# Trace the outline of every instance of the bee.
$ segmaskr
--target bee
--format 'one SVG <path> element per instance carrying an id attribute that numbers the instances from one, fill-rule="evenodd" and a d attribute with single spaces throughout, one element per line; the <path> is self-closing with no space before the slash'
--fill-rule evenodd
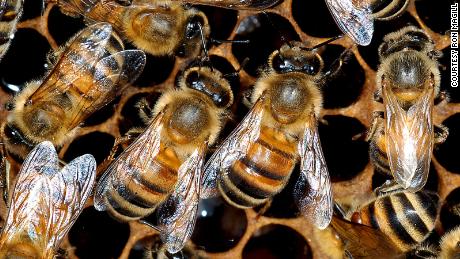
<path id="1" fill-rule="evenodd" d="M 17 181 L 13 191 L 7 218 L 0 236 L 0 258 L 54 258 L 59 248 L 60 243 L 76 220 L 91 193 L 96 174 L 96 162 L 93 156 L 87 154 L 74 159 L 60 170 L 56 150 L 51 142 L 46 141 L 37 145 L 26 158 L 19 173 Z"/>
<path id="2" fill-rule="evenodd" d="M 346 220 L 334 215 L 331 224 L 333 228 L 344 241 L 345 249 L 351 258 L 400 258 L 407 253 L 415 249 L 417 255 L 423 251 L 420 245 L 434 229 L 439 207 L 439 198 L 436 194 L 422 191 L 413 193 L 408 191 L 396 191 L 382 195 L 361 206 L 356 210 L 352 209 L 344 218 L 350 219 Z"/>
<path id="3" fill-rule="evenodd" d="M 202 12 L 194 8 L 185 8 L 182 2 L 174 1 L 136 0 L 132 2 L 128 0 L 126 4 L 121 4 L 120 1 L 104 0 L 91 1 L 75 0 L 54 0 L 60 7 L 63 12 L 72 16 L 83 15 L 88 23 L 99 22 L 109 22 L 122 37 L 126 40 L 133 43 L 137 48 L 141 49 L 154 56 L 171 55 L 173 54 L 178 56 L 189 57 L 197 56 L 200 52 L 202 47 L 206 47 L 205 39 L 209 38 L 210 32 L 210 27 L 206 15 Z M 236 9 L 262 9 L 273 5 L 280 0 L 253 0 L 249 1 L 227 0 L 222 1 L 204 0 L 185 1 L 197 4 L 204 4 Z"/>
<path id="4" fill-rule="evenodd" d="M 213 197 L 220 193 L 229 204 L 242 209 L 254 207 L 266 203 L 286 186 L 298 159 L 301 164 L 301 173 L 294 190 L 294 197 L 302 213 L 320 228 L 324 228 L 329 224 L 332 214 L 332 199 L 330 178 L 320 143 L 316 120 L 319 118 L 323 99 L 318 83 L 323 77 L 321 72 L 324 65 L 321 56 L 315 51 L 303 48 L 300 42 L 293 42 L 284 45 L 269 56 L 268 68 L 260 77 L 255 84 L 251 99 L 253 107 L 237 127 L 220 146 L 207 162 L 203 179 L 203 198 Z"/>
<path id="5" fill-rule="evenodd" d="M 396 18 L 404 12 L 409 4 L 409 0 L 374 1 L 367 0 L 358 2 L 360 4 L 354 4 L 357 2 L 350 0 L 326 0 L 326 3 L 330 12 L 336 23 L 342 32 L 350 37 L 355 42 L 360 45 L 366 46 L 370 44 L 374 31 L 374 20 L 390 20 Z"/>
<path id="6" fill-rule="evenodd" d="M 2 127 L 3 138 L 6 150 L 14 156 L 21 159 L 37 144 L 48 139 L 56 146 L 61 146 L 65 141 L 73 136 L 79 124 L 83 121 L 92 113 L 111 101 L 114 97 L 140 74 L 145 64 L 145 54 L 139 50 L 123 50 L 123 44 L 112 31 L 112 27 L 107 23 L 98 23 L 83 29 L 58 52 L 58 61 L 42 80 L 29 82 L 23 90 L 8 105 L 9 113 L 5 122 Z"/>
<path id="7" fill-rule="evenodd" d="M 435 50 L 433 42 L 425 32 L 413 26 L 409 26 L 387 35 L 379 48 L 381 63 L 377 72 L 377 84 L 378 88 L 376 96 L 379 101 L 383 101 L 384 113 L 375 113 L 373 124 L 367 138 L 370 142 L 370 156 L 375 167 L 388 174 L 393 174 L 395 181 L 386 185 L 381 189 L 403 188 L 412 191 L 418 191 L 425 185 L 429 171 L 433 145 L 445 141 L 448 135 L 448 129 L 444 126 L 438 125 L 436 135 L 432 119 L 432 112 L 434 105 L 434 100 L 442 95 L 440 91 L 440 74 L 437 59 L 440 55 L 439 51 Z"/>
<path id="8" fill-rule="evenodd" d="M 16 31 L 16 27 L 19 20 L 22 14 L 23 6 L 23 0 L 0 0 L 0 60 L 4 56 L 10 45 Z"/>
<path id="9" fill-rule="evenodd" d="M 100 211 L 106 211 L 116 219 L 124 222 L 138 220 L 151 214 L 159 207 L 160 234 L 168 252 L 175 253 L 181 250 L 192 233 L 195 223 L 200 190 L 200 184 L 206 148 L 214 143 L 222 127 L 223 120 L 227 114 L 226 110 L 233 102 L 233 95 L 229 83 L 219 71 L 210 67 L 202 67 L 192 66 L 184 71 L 178 80 L 179 90 L 171 90 L 163 93 L 152 111 L 153 118 L 147 128 L 108 168 L 98 183 L 95 196 L 95 208 Z"/>
<path id="10" fill-rule="evenodd" d="M 448 232 L 448 233 L 444 234 L 441 240 L 440 246 L 441 250 L 439 254 L 439 258 L 442 259 L 460 259 L 460 226 L 459 226 Z"/>

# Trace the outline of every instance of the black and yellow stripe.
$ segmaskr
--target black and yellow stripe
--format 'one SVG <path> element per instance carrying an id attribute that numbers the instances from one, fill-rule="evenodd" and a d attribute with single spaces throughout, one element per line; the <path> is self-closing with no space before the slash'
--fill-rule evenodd
<path id="1" fill-rule="evenodd" d="M 250 144 L 247 154 L 240 159 L 234 162 L 227 172 L 222 173 L 218 183 L 218 186 L 224 198 L 231 204 L 240 208 L 250 208 L 264 203 L 284 188 L 288 181 L 296 162 L 296 143 L 288 141 L 284 134 L 280 132 L 266 127 L 261 129 L 260 135 L 258 140 Z"/>
<path id="2" fill-rule="evenodd" d="M 399 192 L 377 198 L 375 201 L 360 209 L 362 224 L 370 226 L 379 229 L 385 234 L 403 251 L 407 251 L 424 240 L 434 228 L 437 215 L 438 202 L 439 200 L 437 196 L 422 192 L 410 193 L 412 192 Z"/>
<path id="3" fill-rule="evenodd" d="M 23 4 L 23 0 L 2 0 L 0 3 L 0 60 L 4 56 L 10 45 L 16 31 L 16 26 L 22 14 Z"/>

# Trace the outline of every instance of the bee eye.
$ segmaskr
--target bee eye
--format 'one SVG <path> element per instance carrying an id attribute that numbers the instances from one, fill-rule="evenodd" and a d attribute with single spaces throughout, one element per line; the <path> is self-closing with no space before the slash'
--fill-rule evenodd
<path id="1" fill-rule="evenodd" d="M 203 21 L 201 18 L 201 17 L 196 16 L 192 18 L 191 18 L 187 24 L 185 32 L 185 36 L 187 39 L 191 39 L 196 37 L 200 35 L 202 33 Z"/>

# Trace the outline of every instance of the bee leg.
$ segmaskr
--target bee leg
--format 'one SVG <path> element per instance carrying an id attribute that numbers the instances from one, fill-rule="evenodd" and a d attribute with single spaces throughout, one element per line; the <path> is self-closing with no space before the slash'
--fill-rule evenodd
<path id="1" fill-rule="evenodd" d="M 66 250 L 62 248 L 60 246 L 56 252 L 56 254 L 55 258 L 58 259 L 64 258 L 68 258 L 68 255 L 67 250 Z"/>
<path id="2" fill-rule="evenodd" d="M 116 1 L 119 5 L 126 6 L 130 6 L 132 4 L 132 0 L 116 0 Z"/>
<path id="3" fill-rule="evenodd" d="M 449 134 L 449 129 L 445 126 L 441 124 L 439 125 L 435 125 L 434 128 L 434 140 L 435 144 L 441 144 L 445 142 Z"/>
<path id="4" fill-rule="evenodd" d="M 339 204 L 335 202 L 334 203 L 333 211 L 334 213 L 335 214 L 341 217 L 341 218 L 345 218 L 346 217 L 346 213 L 342 206 Z"/>
<path id="5" fill-rule="evenodd" d="M 156 226 L 149 222 L 142 219 L 141 219 L 137 221 L 139 222 L 139 223 L 147 226 L 151 228 L 160 233 L 161 232 L 160 228 Z"/>
<path id="6" fill-rule="evenodd" d="M 331 65 L 328 71 L 325 72 L 323 77 L 327 79 L 334 78 L 339 72 L 342 67 L 350 57 L 352 54 L 351 50 L 349 49 L 345 49 L 341 54 Z"/>
<path id="7" fill-rule="evenodd" d="M 383 112 L 374 112 L 373 114 L 373 118 L 371 126 L 368 132 L 365 140 L 368 142 L 373 138 L 381 126 L 383 118 Z"/>
<path id="8" fill-rule="evenodd" d="M 343 258 L 349 259 L 353 259 L 353 257 L 351 253 L 347 250 L 344 251 L 345 257 Z"/>
<path id="9" fill-rule="evenodd" d="M 377 196 L 380 196 L 396 192 L 399 192 L 403 190 L 404 188 L 395 181 L 393 180 L 387 180 L 382 186 L 378 187 L 375 190 L 375 194 L 376 192 Z"/>
<path id="10" fill-rule="evenodd" d="M 1 186 L 3 189 L 3 199 L 7 208 L 9 207 L 8 199 L 9 197 L 9 189 L 10 181 L 9 183 L 10 175 L 10 164 L 6 157 L 4 156 L 2 156 L 1 161 Z"/>
<path id="11" fill-rule="evenodd" d="M 265 213 L 270 207 L 272 203 L 272 200 L 271 199 L 266 202 L 265 203 L 263 207 L 259 210 L 257 214 L 256 219 L 258 219 L 265 214 Z"/>
<path id="12" fill-rule="evenodd" d="M 128 131 L 125 136 L 117 138 L 116 138 L 112 148 L 109 155 L 101 164 L 98 168 L 98 171 L 105 171 L 113 160 L 115 160 L 115 155 L 117 154 L 119 146 L 129 142 L 131 140 L 139 135 L 142 131 L 141 129 L 135 128 Z"/>
<path id="13" fill-rule="evenodd" d="M 449 100 L 449 96 L 448 96 L 447 92 L 443 91 L 441 91 L 438 96 L 434 99 L 434 105 L 437 105 L 444 101 L 448 101 Z"/>
<path id="14" fill-rule="evenodd" d="M 148 102 L 145 98 L 143 98 L 136 104 L 136 108 L 140 109 L 139 110 L 139 115 L 143 121 L 143 122 L 147 124 L 151 119 L 153 110 L 152 109 Z"/>

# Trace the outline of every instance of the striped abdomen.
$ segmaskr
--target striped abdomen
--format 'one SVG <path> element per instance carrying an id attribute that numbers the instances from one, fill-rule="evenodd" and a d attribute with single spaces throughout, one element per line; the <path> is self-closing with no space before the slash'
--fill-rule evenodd
<path id="1" fill-rule="evenodd" d="M 370 151 L 370 158 L 375 168 L 379 171 L 386 174 L 391 175 L 391 170 L 390 170 L 388 157 L 386 153 L 386 147 L 385 136 L 383 130 L 380 130 L 376 131 L 375 135 L 370 142 L 369 153 Z"/>
<path id="2" fill-rule="evenodd" d="M 0 3 L 0 60 L 8 49 L 15 33 L 17 24 L 22 14 L 23 0 L 2 0 Z"/>
<path id="3" fill-rule="evenodd" d="M 293 170 L 297 159 L 296 150 L 297 142 L 292 142 L 288 141 L 283 133 L 263 126 L 260 133 L 259 139 L 249 146 L 247 154 L 240 159 L 235 161 L 228 171 L 221 174 L 218 184 L 220 191 L 225 199 L 231 204 L 237 207 L 244 208 L 253 207 L 264 203 L 276 194 L 280 192 L 286 185 Z"/>
<path id="4" fill-rule="evenodd" d="M 119 177 L 119 183 L 110 182 L 105 195 L 108 212 L 117 219 L 124 221 L 137 220 L 150 214 L 155 210 L 157 206 L 163 202 L 174 189 L 177 179 L 177 172 L 181 164 L 175 153 L 170 149 L 166 149 L 162 148 L 158 154 L 152 162 L 148 171 L 135 173 L 130 177 Z"/>
<path id="5" fill-rule="evenodd" d="M 375 201 L 362 208 L 359 212 L 361 217 L 362 224 L 374 227 L 379 229 L 385 234 L 403 251 L 407 251 L 423 241 L 434 228 L 437 215 L 438 202 L 439 200 L 437 196 L 423 192 L 418 192 L 414 193 L 408 192 L 400 192 L 377 198 Z"/>

